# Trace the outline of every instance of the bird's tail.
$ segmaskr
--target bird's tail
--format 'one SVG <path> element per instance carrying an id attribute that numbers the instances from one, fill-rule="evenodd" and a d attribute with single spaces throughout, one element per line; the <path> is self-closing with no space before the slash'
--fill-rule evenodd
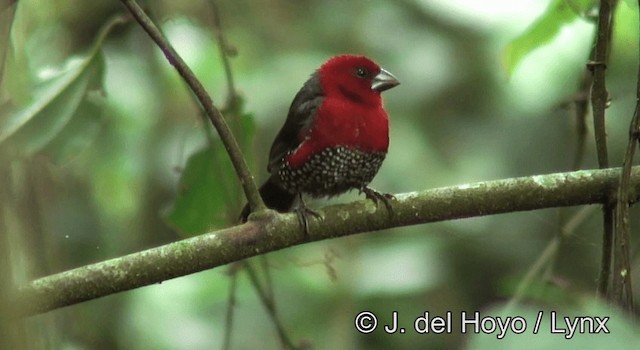
<path id="1" fill-rule="evenodd" d="M 270 178 L 260 187 L 259 191 L 267 207 L 275 210 L 279 212 L 286 212 L 290 210 L 295 202 L 297 195 L 289 192 L 284 189 L 271 178 Z M 251 211 L 248 203 L 246 204 L 241 212 L 240 219 L 241 222 L 246 222 Z"/>

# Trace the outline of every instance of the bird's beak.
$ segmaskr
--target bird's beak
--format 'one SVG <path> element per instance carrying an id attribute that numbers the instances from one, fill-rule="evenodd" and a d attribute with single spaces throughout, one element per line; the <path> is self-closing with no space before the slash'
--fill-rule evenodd
<path id="1" fill-rule="evenodd" d="M 372 79 L 371 89 L 380 92 L 390 89 L 400 84 L 400 83 L 394 75 L 382 68 L 379 73 Z"/>

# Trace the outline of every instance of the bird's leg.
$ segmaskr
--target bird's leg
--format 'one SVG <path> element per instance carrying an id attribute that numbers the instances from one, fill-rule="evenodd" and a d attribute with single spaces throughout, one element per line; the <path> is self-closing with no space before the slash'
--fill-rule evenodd
<path id="1" fill-rule="evenodd" d="M 309 237 L 309 230 L 308 215 L 314 216 L 317 220 L 323 220 L 324 218 L 320 213 L 308 207 L 305 203 L 302 197 L 302 193 L 299 193 L 299 199 L 298 206 L 295 210 L 297 214 L 300 224 L 304 227 L 304 231 L 305 237 Z"/>
<path id="2" fill-rule="evenodd" d="M 395 196 L 389 193 L 383 193 L 373 189 L 365 185 L 360 191 L 360 193 L 364 193 L 367 199 L 372 200 L 377 206 L 380 200 L 383 202 L 389 214 L 392 215 L 393 211 L 390 201 L 395 200 Z"/>

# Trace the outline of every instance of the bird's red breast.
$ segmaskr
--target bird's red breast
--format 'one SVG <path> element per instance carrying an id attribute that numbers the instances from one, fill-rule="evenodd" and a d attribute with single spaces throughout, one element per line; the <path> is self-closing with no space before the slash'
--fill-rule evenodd
<path id="1" fill-rule="evenodd" d="M 312 155 L 323 150 L 340 146 L 366 152 L 387 152 L 389 141 L 389 123 L 387 114 L 383 107 L 380 92 L 398 84 L 397 80 L 390 74 L 366 57 L 346 55 L 334 57 L 321 66 L 318 71 L 320 87 L 324 96 L 319 106 L 314 110 L 307 127 L 300 130 L 298 136 L 299 145 L 289 153 L 287 160 L 292 168 L 299 167 Z"/>

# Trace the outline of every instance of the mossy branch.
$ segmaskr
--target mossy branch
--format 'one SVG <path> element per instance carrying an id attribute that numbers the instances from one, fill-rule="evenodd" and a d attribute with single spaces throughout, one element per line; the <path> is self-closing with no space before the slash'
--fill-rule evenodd
<path id="1" fill-rule="evenodd" d="M 321 208 L 324 220 L 311 220 L 309 236 L 305 236 L 295 214 L 278 214 L 272 210 L 261 211 L 252 215 L 247 223 L 117 258 L 89 265 L 36 280 L 18 289 L 14 298 L 20 307 L 22 315 L 31 315 L 179 277 L 281 249 L 309 242 L 395 227 L 472 217 L 545 208 L 603 203 L 615 192 L 621 172 L 620 168 L 599 170 L 590 170 L 498 180 L 448 187 L 397 195 L 392 205 L 394 215 L 389 215 L 384 205 L 377 207 L 369 199 Z M 640 186 L 640 167 L 633 167 L 629 182 L 630 200 L 635 202 Z"/>

